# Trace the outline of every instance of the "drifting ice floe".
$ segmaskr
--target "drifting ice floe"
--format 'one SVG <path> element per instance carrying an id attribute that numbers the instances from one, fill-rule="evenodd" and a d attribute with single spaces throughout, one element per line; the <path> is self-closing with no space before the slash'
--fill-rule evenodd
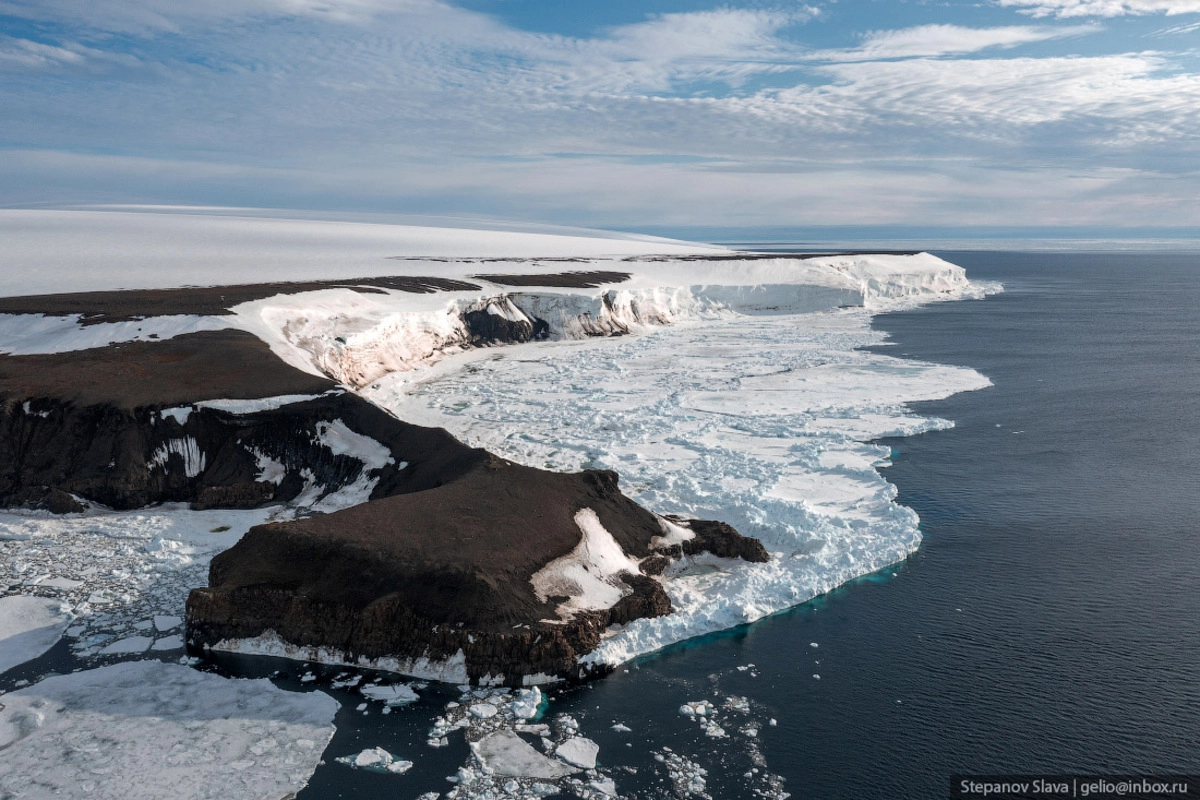
<path id="1" fill-rule="evenodd" d="M 58 642 L 71 619 L 64 604 L 58 600 L 47 598 L 17 595 L 0 598 L 0 673 L 39 656 Z"/>
<path id="2" fill-rule="evenodd" d="M 413 763 L 399 758 L 379 747 L 364 750 L 355 755 L 342 757 L 335 759 L 339 762 L 355 768 L 390 774 L 403 774 L 413 767 Z"/>
<path id="3" fill-rule="evenodd" d="M 99 800 L 129 800 L 170 798 L 280 798 L 304 787 L 332 734 L 336 701 L 321 693 L 296 694 L 279 690 L 266 680 L 230 680 L 184 667 L 140 660 L 46 679 L 30 687 L 4 695 L 0 715 L 0 744 L 5 768 L 0 771 L 0 797 L 40 798 L 85 796 Z"/>

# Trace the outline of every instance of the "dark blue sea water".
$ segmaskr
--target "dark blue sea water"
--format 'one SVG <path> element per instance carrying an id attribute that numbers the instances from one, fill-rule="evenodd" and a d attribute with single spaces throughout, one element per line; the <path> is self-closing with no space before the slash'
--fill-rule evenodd
<path id="1" fill-rule="evenodd" d="M 648 656 L 587 687 L 555 691 L 549 713 L 571 713 L 598 744 L 624 798 L 671 798 L 673 789 L 655 755 L 666 746 L 708 770 L 706 791 L 713 799 L 754 797 L 766 774 L 778 776 L 794 798 L 946 798 L 953 773 L 1047 773 L 1200 772 L 1200 253 L 941 253 L 975 278 L 1002 281 L 1007 291 L 980 301 L 950 303 L 876 318 L 875 326 L 892 334 L 887 354 L 972 367 L 992 379 L 992 388 L 917 406 L 918 412 L 954 420 L 954 429 L 886 442 L 895 452 L 886 476 L 921 517 L 925 543 L 911 559 L 783 615 Z M 456 691 L 430 688 L 420 703 L 386 715 L 357 713 L 358 696 L 343 692 L 338 732 L 301 800 L 333 798 L 411 798 L 452 788 L 446 780 L 467 758 L 465 743 L 434 751 L 425 744 L 426 730 Z M 677 711 L 683 702 L 746 696 L 750 713 L 728 717 L 760 723 L 759 737 L 710 738 Z M 417 762 L 410 774 L 389 777 L 350 769 L 332 759 L 377 745 Z M 614 721 L 630 726 L 632 733 L 611 731 Z"/>

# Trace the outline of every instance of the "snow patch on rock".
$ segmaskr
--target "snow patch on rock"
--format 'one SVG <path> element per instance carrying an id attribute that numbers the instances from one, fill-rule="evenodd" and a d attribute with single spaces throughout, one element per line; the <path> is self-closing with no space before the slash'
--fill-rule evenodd
<path id="1" fill-rule="evenodd" d="M 574 518 L 582 534 L 581 540 L 572 552 L 549 563 L 532 576 L 530 581 L 539 600 L 545 603 L 550 596 L 568 596 L 568 600 L 558 606 L 557 612 L 561 620 L 569 619 L 578 611 L 610 608 L 631 591 L 620 579 L 623 573 L 639 574 L 638 562 L 626 555 L 614 538 L 603 526 L 593 509 L 583 509 L 576 513 Z"/>
<path id="2" fill-rule="evenodd" d="M 166 469 L 172 454 L 179 456 L 183 462 L 185 475 L 189 478 L 195 478 L 203 472 L 206 466 L 206 456 L 195 439 L 190 436 L 181 439 L 172 439 L 157 447 L 147 462 L 150 468 Z"/>

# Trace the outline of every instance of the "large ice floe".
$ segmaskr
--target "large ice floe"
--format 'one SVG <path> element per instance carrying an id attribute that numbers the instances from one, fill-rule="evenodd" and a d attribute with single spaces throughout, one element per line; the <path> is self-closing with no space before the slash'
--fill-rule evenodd
<path id="1" fill-rule="evenodd" d="M 4 695 L 0 711 L 0 746 L 4 767 L 0 772 L 0 796 L 18 798 L 87 797 L 99 800 L 128 800 L 170 798 L 282 798 L 304 787 L 332 734 L 336 701 L 321 692 L 303 694 L 281 691 L 265 680 L 230 680 L 184 667 L 140 660 L 45 679 L 32 686 Z"/>
<path id="2" fill-rule="evenodd" d="M 21 595 L 0 597 L 0 673 L 39 656 L 59 641 L 71 618 L 64 603 L 54 599 Z"/>

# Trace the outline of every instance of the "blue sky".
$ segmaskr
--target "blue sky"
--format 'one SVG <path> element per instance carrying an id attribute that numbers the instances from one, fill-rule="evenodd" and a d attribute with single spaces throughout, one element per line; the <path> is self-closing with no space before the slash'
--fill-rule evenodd
<path id="1" fill-rule="evenodd" d="M 1200 226 L 1200 0 L 865 0 L 708 3 L 697 0 L 459 0 L 0 0 L 0 204 L 159 203 L 470 215 L 593 226 L 1093 226 L 1098 228 Z"/>

